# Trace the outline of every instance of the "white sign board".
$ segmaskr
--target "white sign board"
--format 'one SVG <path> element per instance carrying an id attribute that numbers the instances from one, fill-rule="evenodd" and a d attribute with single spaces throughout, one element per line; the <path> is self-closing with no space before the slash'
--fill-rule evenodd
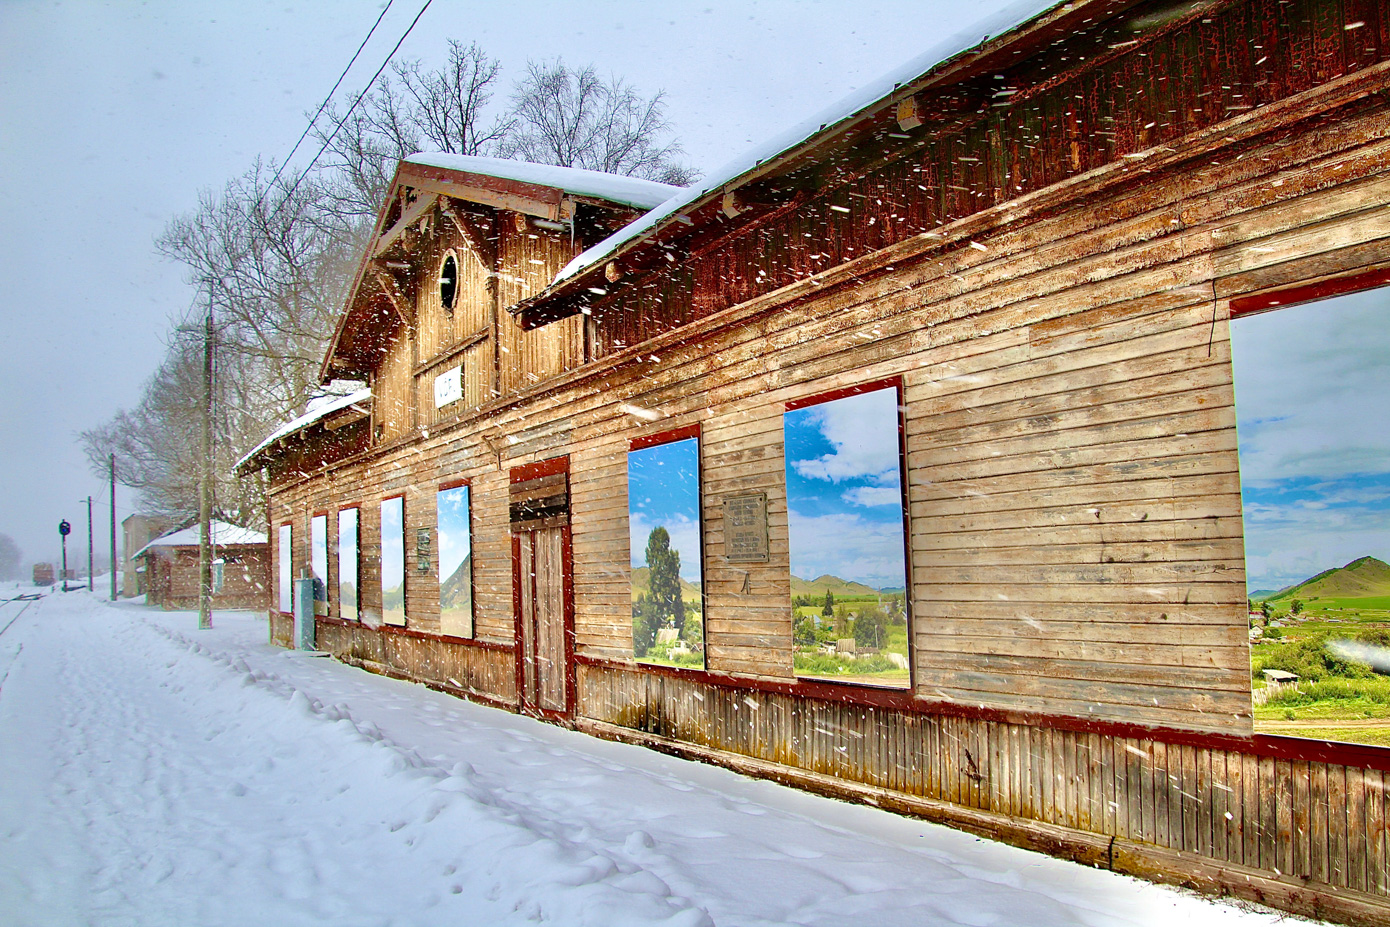
<path id="1" fill-rule="evenodd" d="M 462 372 L 461 367 L 456 367 L 437 376 L 434 380 L 434 395 L 435 405 L 437 409 L 463 398 L 462 389 Z"/>

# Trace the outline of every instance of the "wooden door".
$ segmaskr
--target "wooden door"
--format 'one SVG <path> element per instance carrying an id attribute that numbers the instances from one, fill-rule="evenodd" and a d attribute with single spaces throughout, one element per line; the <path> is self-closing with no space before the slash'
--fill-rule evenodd
<path id="1" fill-rule="evenodd" d="M 517 683 L 524 710 L 547 717 L 569 717 L 574 701 L 573 640 L 573 592 L 571 538 L 568 518 L 567 457 L 513 470 L 511 484 L 511 528 L 513 539 L 513 581 L 517 650 Z"/>

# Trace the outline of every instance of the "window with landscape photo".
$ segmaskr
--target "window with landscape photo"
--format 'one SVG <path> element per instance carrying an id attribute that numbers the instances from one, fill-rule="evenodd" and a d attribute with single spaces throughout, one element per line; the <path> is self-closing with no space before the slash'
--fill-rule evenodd
<path id="1" fill-rule="evenodd" d="M 894 385 L 790 409 L 784 416 L 795 674 L 849 682 L 902 687 L 910 686 L 903 493 L 901 471 L 899 392 Z"/>
<path id="2" fill-rule="evenodd" d="M 628 458 L 628 479 L 633 649 L 638 661 L 701 668 L 705 665 L 704 655 L 699 440 L 691 437 L 630 451 Z"/>
<path id="3" fill-rule="evenodd" d="M 1232 320 L 1231 331 L 1245 540 L 1256 729 L 1265 732 L 1390 746 L 1390 535 L 1390 318 L 1390 291 L 1381 288 Z"/>
<path id="4" fill-rule="evenodd" d="M 404 508 L 404 498 L 400 496 L 384 500 L 381 504 L 381 587 L 382 619 L 385 624 L 404 627 L 406 621 L 405 580 Z"/>
<path id="5" fill-rule="evenodd" d="M 338 511 L 338 583 L 340 616 L 346 620 L 358 620 L 359 554 L 359 516 L 356 507 Z"/>
<path id="6" fill-rule="evenodd" d="M 473 619 L 470 487 L 463 485 L 442 490 L 437 493 L 437 517 L 439 597 L 441 629 L 443 634 L 459 637 L 473 637 Z"/>

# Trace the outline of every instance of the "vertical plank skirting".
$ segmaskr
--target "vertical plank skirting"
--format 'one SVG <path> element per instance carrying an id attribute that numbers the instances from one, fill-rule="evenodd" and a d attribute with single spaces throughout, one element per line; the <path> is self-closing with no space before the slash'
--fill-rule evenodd
<path id="1" fill-rule="evenodd" d="M 1390 916 L 1385 778 L 1382 770 L 1153 739 L 1056 729 L 1046 726 L 841 703 L 794 694 L 709 684 L 705 680 L 589 661 L 578 669 L 578 727 L 603 736 L 634 741 L 821 791 L 951 823 L 1036 849 L 1220 894 L 1235 894 L 1304 913 L 1359 924 L 1385 923 Z"/>
<path id="2" fill-rule="evenodd" d="M 504 648 L 487 647 L 425 635 L 411 635 L 348 622 L 318 622 L 316 629 L 318 647 L 341 661 L 387 675 L 411 679 L 450 693 L 503 706 L 514 706 L 516 701 L 512 651 Z"/>

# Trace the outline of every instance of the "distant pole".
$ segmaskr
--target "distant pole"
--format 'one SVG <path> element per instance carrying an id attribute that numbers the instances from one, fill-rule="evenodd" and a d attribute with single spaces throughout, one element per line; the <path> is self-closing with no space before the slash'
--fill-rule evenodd
<path id="1" fill-rule="evenodd" d="M 111 570 L 110 589 L 111 602 L 117 601 L 118 594 L 117 583 L 117 544 L 116 521 L 115 478 L 115 464 L 114 453 L 110 453 L 109 459 L 110 537 L 110 566 Z"/>
<path id="2" fill-rule="evenodd" d="M 90 494 L 87 498 L 88 520 L 88 552 L 89 556 L 88 571 L 88 579 L 89 591 L 94 591 L 94 580 L 93 576 L 94 568 L 93 508 L 93 500 Z"/>
<path id="3" fill-rule="evenodd" d="M 213 294 L 209 284 L 204 346 L 204 388 L 201 444 L 200 495 L 199 505 L 200 541 L 199 630 L 212 628 L 211 613 L 211 570 L 212 550 L 211 546 L 212 418 L 213 384 Z"/>

